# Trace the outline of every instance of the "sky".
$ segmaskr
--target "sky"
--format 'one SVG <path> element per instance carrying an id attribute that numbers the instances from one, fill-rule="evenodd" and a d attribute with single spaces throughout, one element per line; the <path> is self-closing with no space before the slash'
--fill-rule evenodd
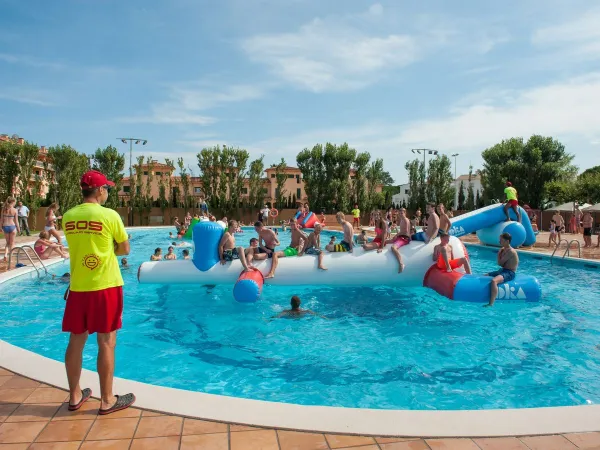
<path id="1" fill-rule="evenodd" d="M 253 159 L 264 153 L 267 165 L 283 159 L 294 166 L 297 153 L 318 143 L 344 143 L 384 160 L 384 165 L 398 184 L 408 181 L 404 163 L 413 157 L 412 148 L 430 148 L 449 155 L 457 153 L 456 168 L 459 175 L 482 166 L 481 151 L 505 139 L 540 134 L 560 139 L 582 170 L 600 162 L 600 3 L 578 0 L 509 0 L 498 2 L 430 0 L 426 2 L 342 0 L 60 0 L 0 0 L 0 133 L 15 134 L 40 145 L 69 144 L 86 154 L 111 143 L 127 154 L 129 149 L 117 137 L 147 138 L 147 146 L 134 146 L 134 157 L 141 154 L 158 159 L 183 157 L 195 175 L 199 174 L 196 155 L 202 148 L 219 144 L 248 149 Z"/>

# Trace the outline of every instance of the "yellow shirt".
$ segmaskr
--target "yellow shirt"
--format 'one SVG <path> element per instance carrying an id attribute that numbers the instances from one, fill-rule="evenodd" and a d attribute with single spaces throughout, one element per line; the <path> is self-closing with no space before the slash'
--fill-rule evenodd
<path id="1" fill-rule="evenodd" d="M 517 192 L 515 188 L 513 187 L 506 187 L 504 191 L 507 197 L 507 200 L 517 200 Z"/>
<path id="2" fill-rule="evenodd" d="M 119 214 L 115 211 L 95 203 L 83 203 L 67 211 L 64 215 L 62 221 L 70 255 L 70 266 L 71 272 L 70 289 L 75 292 L 81 292 L 96 291 L 124 285 L 116 256 L 114 252 L 114 243 L 121 243 L 129 239 Z"/>
<path id="3" fill-rule="evenodd" d="M 358 209 L 354 209 L 350 212 L 352 213 L 354 218 L 360 218 L 360 210 Z"/>

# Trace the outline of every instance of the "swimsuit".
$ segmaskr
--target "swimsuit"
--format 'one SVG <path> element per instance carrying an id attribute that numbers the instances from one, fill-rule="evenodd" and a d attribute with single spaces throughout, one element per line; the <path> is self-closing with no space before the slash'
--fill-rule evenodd
<path id="1" fill-rule="evenodd" d="M 14 225 L 3 225 L 2 228 L 4 233 L 9 234 L 16 230 L 16 226 Z"/>
<path id="2" fill-rule="evenodd" d="M 464 264 L 463 263 L 460 259 L 450 259 L 448 262 L 450 266 L 451 269 L 455 269 L 460 267 Z M 448 269 L 447 268 L 442 255 L 440 254 L 438 258 L 436 263 L 438 268 L 444 270 Z"/>
<path id="3" fill-rule="evenodd" d="M 321 249 L 315 248 L 316 247 L 311 247 L 305 250 L 305 254 L 312 255 L 319 255 L 322 253 Z"/>
<path id="4" fill-rule="evenodd" d="M 589 228 L 583 228 L 583 235 L 586 236 L 592 236 L 592 229 L 591 227 Z"/>
<path id="5" fill-rule="evenodd" d="M 274 249 L 272 249 L 266 246 L 263 246 L 267 249 L 271 251 L 271 253 L 269 253 L 263 249 L 259 247 L 255 250 L 258 254 L 267 254 L 268 259 L 272 258 L 274 251 Z"/>
<path id="6" fill-rule="evenodd" d="M 349 243 L 343 240 L 338 244 L 334 244 L 334 252 L 347 252 L 351 250 L 351 247 Z"/>
<path id="7" fill-rule="evenodd" d="M 503 276 L 503 282 L 508 282 L 514 279 L 516 275 L 514 271 L 507 269 L 502 268 L 498 270 L 487 274 L 488 276 L 495 277 L 500 275 Z"/>
<path id="8" fill-rule="evenodd" d="M 405 235 L 400 235 L 393 240 L 392 244 L 397 248 L 399 248 L 410 243 L 410 237 Z"/>
<path id="9" fill-rule="evenodd" d="M 236 259 L 239 259 L 239 256 L 237 248 L 232 248 L 234 249 L 228 249 L 223 251 L 223 260 L 228 261 L 232 261 Z"/>
<path id="10" fill-rule="evenodd" d="M 40 246 L 36 246 L 35 245 L 34 250 L 39 256 L 43 255 L 43 254 L 45 250 L 45 246 L 41 245 Z"/>
<path id="11" fill-rule="evenodd" d="M 296 248 L 292 247 L 287 247 L 284 251 L 285 256 L 287 257 L 292 256 L 296 256 L 298 255 L 298 251 Z"/>

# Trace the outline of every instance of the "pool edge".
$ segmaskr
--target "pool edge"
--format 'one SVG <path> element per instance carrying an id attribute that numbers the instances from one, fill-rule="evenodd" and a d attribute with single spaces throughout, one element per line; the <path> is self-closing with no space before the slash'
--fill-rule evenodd
<path id="1" fill-rule="evenodd" d="M 317 432 L 380 436 L 463 437 L 489 437 L 539 435 L 600 431 L 600 405 L 494 410 L 462 410 L 440 411 L 408 410 L 385 410 L 298 405 L 222 396 L 153 385 L 116 377 L 114 381 L 117 393 L 134 392 L 137 398 L 136 407 L 183 416 L 215 421 L 244 424 L 263 427 Z M 0 340 L 0 366 L 24 376 L 64 389 L 68 389 L 63 363 L 45 357 Z M 95 372 L 83 369 L 81 383 L 83 387 L 90 387 L 95 394 L 99 393 L 98 377 Z"/>

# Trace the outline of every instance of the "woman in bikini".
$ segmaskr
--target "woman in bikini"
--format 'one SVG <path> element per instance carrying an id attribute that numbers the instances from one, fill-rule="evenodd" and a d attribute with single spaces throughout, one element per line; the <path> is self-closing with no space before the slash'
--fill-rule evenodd
<path id="1" fill-rule="evenodd" d="M 379 217 L 375 231 L 376 235 L 375 239 L 371 242 L 361 245 L 365 251 L 376 249 L 379 254 L 382 251 L 388 231 L 387 222 L 383 218 Z"/>
<path id="2" fill-rule="evenodd" d="M 12 197 L 8 197 L 5 202 L 2 208 L 2 229 L 6 242 L 4 253 L 4 261 L 6 261 L 7 257 L 14 246 L 15 238 L 20 231 L 18 223 L 17 211 L 15 207 L 16 199 Z"/>
<path id="3" fill-rule="evenodd" d="M 41 231 L 39 235 L 39 239 L 34 243 L 34 249 L 40 259 L 45 260 L 50 258 L 53 252 L 66 259 L 69 257 L 65 251 L 63 246 L 55 243 L 49 240 L 49 233 L 45 231 Z"/>
<path id="4" fill-rule="evenodd" d="M 50 237 L 54 237 L 58 243 L 61 243 L 61 238 L 56 229 L 56 219 L 62 219 L 62 216 L 56 216 L 56 210 L 57 212 L 60 206 L 56 203 L 52 203 L 48 208 L 46 212 L 46 223 L 44 229 L 49 235 Z"/>

